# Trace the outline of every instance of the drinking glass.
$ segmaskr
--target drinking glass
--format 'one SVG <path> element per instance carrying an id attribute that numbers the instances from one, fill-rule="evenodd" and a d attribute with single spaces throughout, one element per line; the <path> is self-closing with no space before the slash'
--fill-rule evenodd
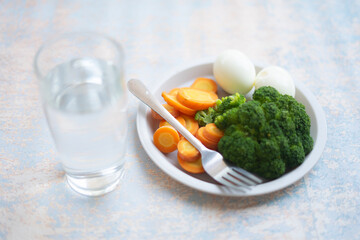
<path id="1" fill-rule="evenodd" d="M 100 34 L 90 33 L 72 33 L 63 35 L 44 43 L 35 56 L 34 65 L 35 72 L 39 80 L 40 92 L 43 107 L 52 136 L 69 185 L 77 192 L 89 196 L 98 196 L 113 190 L 119 182 L 123 175 L 125 161 L 124 157 L 127 131 L 127 122 L 126 118 L 127 104 L 126 87 L 123 77 L 123 52 L 120 44 L 108 37 Z"/>

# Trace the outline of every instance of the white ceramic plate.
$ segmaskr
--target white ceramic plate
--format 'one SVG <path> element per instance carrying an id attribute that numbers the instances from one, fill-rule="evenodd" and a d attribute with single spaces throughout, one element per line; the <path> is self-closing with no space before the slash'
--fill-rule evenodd
<path id="1" fill-rule="evenodd" d="M 150 114 L 150 109 L 142 103 L 140 103 L 137 116 L 137 129 L 140 141 L 143 147 L 152 160 L 157 166 L 174 179 L 192 188 L 208 193 L 225 196 L 250 196 L 266 194 L 282 189 L 294 183 L 300 179 L 312 169 L 319 159 L 325 146 L 327 135 L 327 128 L 325 115 L 323 110 L 312 93 L 300 82 L 295 82 L 296 88 L 296 99 L 305 105 L 307 112 L 311 119 L 311 135 L 314 140 L 314 147 L 310 154 L 307 155 L 305 161 L 298 167 L 290 172 L 275 180 L 253 187 L 250 192 L 244 193 L 235 189 L 223 186 L 218 184 L 209 176 L 205 173 L 201 174 L 190 174 L 183 170 L 177 162 L 176 151 L 169 154 L 163 154 L 153 145 L 153 134 L 158 127 L 159 121 L 152 118 Z M 190 86 L 193 81 L 198 77 L 208 77 L 214 79 L 212 72 L 212 62 L 208 61 L 203 63 L 193 65 L 175 73 L 161 82 L 157 88 L 148 87 L 153 94 L 162 102 L 164 102 L 161 96 L 161 91 L 168 91 L 176 87 L 181 87 Z M 218 95 L 221 96 L 227 95 L 219 87 Z M 256 72 L 260 71 L 262 67 L 256 64 Z"/>

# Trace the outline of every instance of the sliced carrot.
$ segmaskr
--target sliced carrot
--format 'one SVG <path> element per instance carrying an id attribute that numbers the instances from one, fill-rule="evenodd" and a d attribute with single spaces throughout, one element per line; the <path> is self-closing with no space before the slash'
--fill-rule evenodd
<path id="1" fill-rule="evenodd" d="M 204 134 L 205 127 L 200 127 L 202 128 L 199 128 L 196 134 L 196 138 L 198 138 L 203 145 L 208 148 L 213 150 L 217 150 L 217 147 L 218 143 L 210 140 L 205 137 Z"/>
<path id="2" fill-rule="evenodd" d="M 217 85 L 215 81 L 211 79 L 207 78 L 199 77 L 201 78 L 197 78 L 191 86 L 191 88 L 194 88 L 206 91 L 210 91 L 216 93 L 217 91 Z"/>
<path id="3" fill-rule="evenodd" d="M 215 124 L 213 123 L 211 123 L 206 125 L 203 134 L 204 132 L 204 137 L 214 142 L 219 142 L 222 137 L 224 136 L 224 132 L 217 128 Z"/>
<path id="4" fill-rule="evenodd" d="M 162 104 L 165 109 L 176 118 L 177 117 L 180 115 L 180 112 L 176 109 L 175 108 L 168 104 Z M 151 115 L 154 119 L 161 120 L 165 120 L 162 117 L 153 110 L 151 108 Z"/>
<path id="5" fill-rule="evenodd" d="M 189 132 L 195 136 L 196 133 L 199 127 L 199 126 L 198 122 L 193 118 L 195 117 L 191 117 L 186 115 L 181 115 L 184 119 L 186 123 L 186 128 Z"/>
<path id="6" fill-rule="evenodd" d="M 164 126 L 159 128 L 154 132 L 153 139 L 155 145 L 161 152 L 165 153 L 169 153 L 174 151 L 177 149 L 177 145 L 180 139 L 178 133 L 173 127 L 169 126 Z"/>
<path id="7" fill-rule="evenodd" d="M 176 96 L 171 95 L 165 92 L 162 92 L 162 95 L 164 99 L 168 104 L 172 106 L 176 109 L 182 113 L 187 114 L 185 115 L 193 116 L 195 115 L 197 111 L 193 109 L 187 107 L 182 104 L 178 101 Z"/>
<path id="8" fill-rule="evenodd" d="M 218 98 L 217 94 L 213 92 L 209 92 L 193 88 L 180 88 L 177 95 L 177 99 L 180 103 L 189 108 L 197 110 L 203 110 L 208 108 L 214 106 L 216 101 Z"/>
<path id="9" fill-rule="evenodd" d="M 176 96 L 178 92 L 179 88 L 175 88 L 169 91 L 170 96 L 171 95 Z"/>
<path id="10" fill-rule="evenodd" d="M 187 140 L 184 138 L 183 137 L 178 143 L 177 147 L 179 156 L 185 161 L 191 162 L 195 161 L 201 156 L 199 151 Z"/>
<path id="11" fill-rule="evenodd" d="M 185 127 L 186 127 L 186 123 L 185 119 L 181 116 L 178 116 L 176 119 Z M 161 122 L 160 120 L 159 127 L 167 126 L 171 126 L 167 121 L 163 120 Z"/>
<path id="12" fill-rule="evenodd" d="M 205 171 L 202 164 L 201 157 L 199 157 L 196 161 L 192 162 L 189 162 L 182 159 L 181 156 L 180 157 L 178 152 L 177 158 L 180 165 L 183 169 L 191 173 L 201 173 L 205 172 Z"/>

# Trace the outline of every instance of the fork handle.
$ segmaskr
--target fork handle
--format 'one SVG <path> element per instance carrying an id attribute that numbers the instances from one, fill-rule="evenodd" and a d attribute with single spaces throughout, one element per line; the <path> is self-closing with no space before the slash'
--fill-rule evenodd
<path id="1" fill-rule="evenodd" d="M 196 148 L 201 152 L 206 149 L 204 145 L 196 138 L 182 125 L 168 112 L 152 94 L 143 83 L 139 80 L 135 79 L 130 79 L 127 84 L 129 91 L 140 100 L 156 112 L 168 122 L 172 126 L 178 131 Z"/>

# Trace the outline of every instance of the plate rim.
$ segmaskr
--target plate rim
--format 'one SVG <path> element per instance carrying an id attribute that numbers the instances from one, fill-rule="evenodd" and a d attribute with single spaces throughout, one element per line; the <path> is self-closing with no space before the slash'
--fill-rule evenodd
<path id="1" fill-rule="evenodd" d="M 303 83 L 294 80 L 296 88 L 302 93 L 312 106 L 317 124 L 317 139 L 316 144 L 318 147 L 313 149 L 311 153 L 313 161 L 305 161 L 295 169 L 279 178 L 263 184 L 253 187 L 251 191 L 246 193 L 235 189 L 203 181 L 192 176 L 180 170 L 169 161 L 168 161 L 166 156 L 159 152 L 154 150 L 155 147 L 150 140 L 151 145 L 144 137 L 141 137 L 141 129 L 142 123 L 146 124 L 146 115 L 148 108 L 146 105 L 140 102 L 139 103 L 136 119 L 137 131 L 140 142 L 145 151 L 154 164 L 169 176 L 178 182 L 183 184 L 193 189 L 203 192 L 216 195 L 235 197 L 246 197 L 263 195 L 278 191 L 287 187 L 295 183 L 305 177 L 316 164 L 319 160 L 325 147 L 327 138 L 327 125 L 324 111 L 311 91 L 307 89 Z M 190 68 L 199 67 L 203 65 L 212 65 L 215 58 L 208 58 L 183 66 L 177 68 L 171 71 L 153 87 L 148 89 L 152 92 L 156 91 L 172 77 Z M 258 62 L 254 62 L 255 66 L 262 68 L 271 65 Z M 153 160 L 158 158 L 165 159 L 165 161 Z"/>

